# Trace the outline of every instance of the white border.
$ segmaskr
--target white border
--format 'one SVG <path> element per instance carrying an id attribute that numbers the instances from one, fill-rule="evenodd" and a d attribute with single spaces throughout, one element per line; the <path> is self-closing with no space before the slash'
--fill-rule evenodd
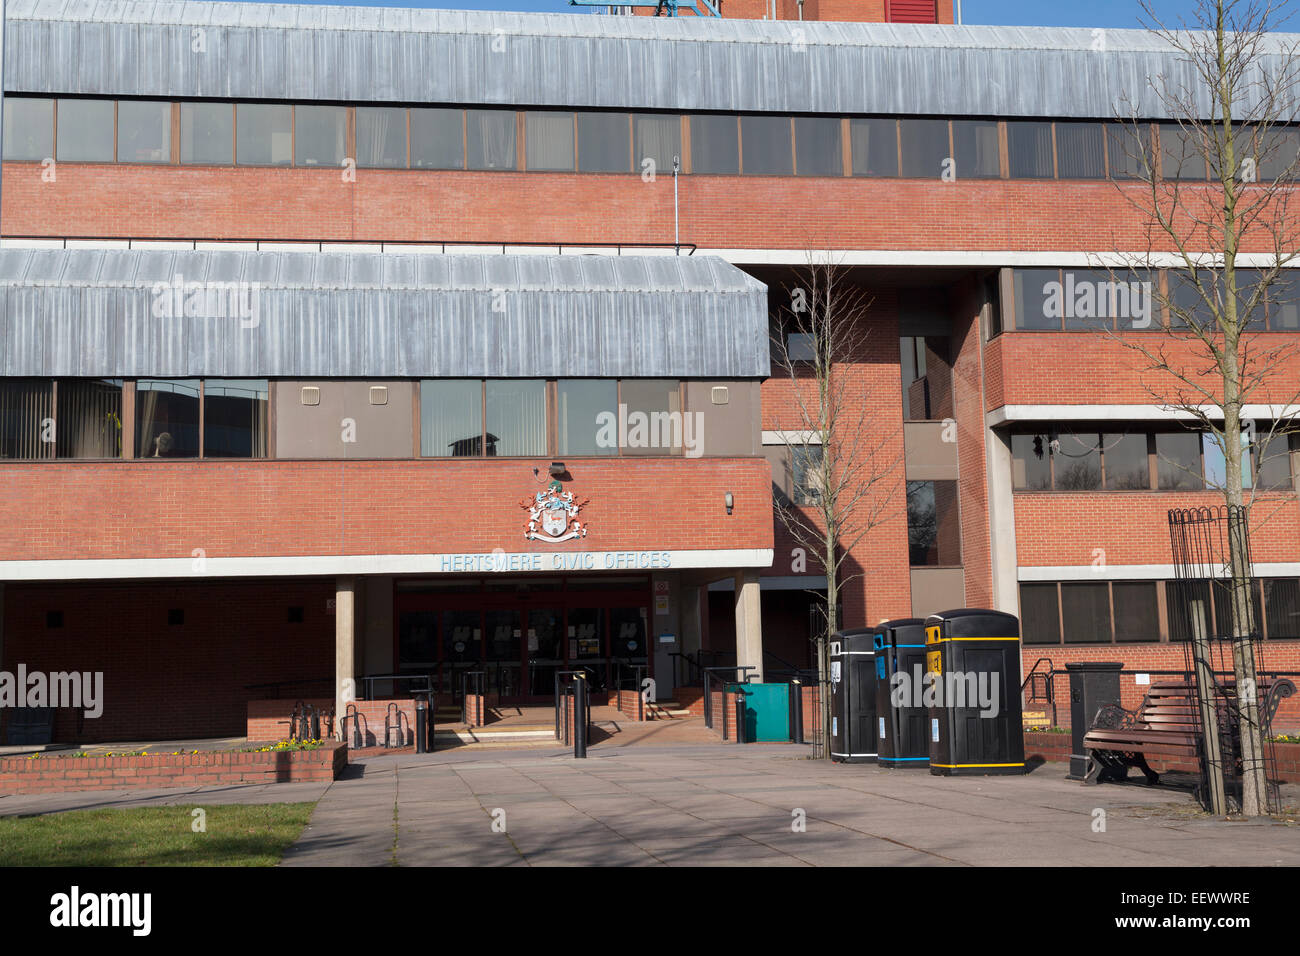
<path id="1" fill-rule="evenodd" d="M 986 423 L 990 428 L 1018 421 L 1196 421 L 1196 417 L 1188 411 L 1157 404 L 1145 404 L 1045 405 L 1005 405 L 986 413 Z M 1300 416 L 1300 405 L 1280 405 L 1248 404 L 1242 406 L 1241 414 L 1244 419 L 1284 419 Z M 1223 413 L 1220 407 L 1206 405 L 1197 407 L 1209 418 L 1223 418 Z"/>
<path id="2" fill-rule="evenodd" d="M 1148 565 L 1060 566 L 1043 566 L 1019 567 L 1018 580 L 1024 582 L 1143 580 L 1171 580 L 1175 578 L 1175 567 L 1171 564 Z M 1300 577 L 1300 562 L 1276 562 L 1272 563 L 1255 563 L 1253 568 L 1255 577 Z"/>

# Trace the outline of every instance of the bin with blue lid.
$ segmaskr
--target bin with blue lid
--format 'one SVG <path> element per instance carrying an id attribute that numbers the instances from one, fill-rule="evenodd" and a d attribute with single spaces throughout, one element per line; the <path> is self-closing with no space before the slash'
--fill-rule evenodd
<path id="1" fill-rule="evenodd" d="M 928 712 L 921 699 L 926 658 L 925 621 L 918 617 L 881 622 L 875 629 L 873 635 L 877 679 L 876 726 L 878 762 L 882 767 L 905 768 L 927 768 L 929 764 Z"/>
<path id="2" fill-rule="evenodd" d="M 873 643 L 873 628 L 839 630 L 831 639 L 828 657 L 830 673 L 830 756 L 833 761 L 849 763 L 875 762 L 877 757 L 876 712 L 877 681 L 876 674 L 876 655 Z"/>

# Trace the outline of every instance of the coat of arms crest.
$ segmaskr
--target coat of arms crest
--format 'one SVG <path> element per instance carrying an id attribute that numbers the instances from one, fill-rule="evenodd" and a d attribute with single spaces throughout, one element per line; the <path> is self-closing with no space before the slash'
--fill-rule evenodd
<path id="1" fill-rule="evenodd" d="M 525 539 L 545 541 L 556 543 L 587 536 L 587 527 L 577 517 L 581 508 L 587 502 L 576 502 L 572 492 L 565 492 L 558 481 L 553 481 L 545 491 L 535 493 L 532 499 L 525 499 L 520 506 L 529 512 L 525 533 Z"/>

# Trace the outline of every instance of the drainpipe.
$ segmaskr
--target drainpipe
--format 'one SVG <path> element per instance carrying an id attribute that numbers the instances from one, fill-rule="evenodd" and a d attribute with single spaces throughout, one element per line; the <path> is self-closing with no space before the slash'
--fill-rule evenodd
<path id="1" fill-rule="evenodd" d="M 802 22 L 804 18 L 803 14 L 804 8 L 804 4 L 805 0 L 798 0 L 798 19 Z"/>
<path id="2" fill-rule="evenodd" d="M 962 25 L 962 15 L 961 0 L 955 0 L 956 8 L 956 25 Z"/>
<path id="3" fill-rule="evenodd" d="M 678 183 L 678 175 L 680 167 L 680 156 L 675 155 L 673 161 L 674 210 L 674 241 L 675 255 L 680 255 L 679 210 Z M 0 0 L 0 4 L 4 1 Z"/>

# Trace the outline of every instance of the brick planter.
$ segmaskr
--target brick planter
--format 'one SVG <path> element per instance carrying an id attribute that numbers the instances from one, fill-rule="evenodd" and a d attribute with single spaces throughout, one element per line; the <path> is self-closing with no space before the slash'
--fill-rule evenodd
<path id="1" fill-rule="evenodd" d="M 1067 734 L 1057 734 L 1027 731 L 1024 735 L 1026 760 L 1038 756 L 1049 762 L 1068 763 L 1071 751 L 1071 736 Z M 1300 743 L 1277 743 L 1272 745 L 1275 749 L 1277 778 L 1284 782 L 1300 782 Z M 1162 760 L 1154 757 L 1147 760 L 1152 769 L 1159 773 L 1171 771 L 1198 773 L 1198 767 L 1192 762 L 1177 760 Z M 1140 771 L 1132 770 L 1129 779 L 1141 779 Z"/>
<path id="2" fill-rule="evenodd" d="M 335 780 L 347 765 L 348 751 L 345 745 L 330 741 L 318 750 L 283 752 L 210 752 L 110 757 L 73 757 L 43 756 L 37 759 L 14 757 L 0 759 L 0 794 L 250 784 Z"/>
<path id="3" fill-rule="evenodd" d="M 645 721 L 649 719 L 645 706 L 644 699 L 640 692 L 632 690 L 618 690 L 616 694 L 616 705 L 618 710 L 631 721 Z"/>
<path id="4" fill-rule="evenodd" d="M 386 747 L 386 737 L 396 713 L 397 726 L 392 729 L 401 746 L 414 745 L 414 730 L 416 714 L 415 701 L 409 698 L 354 701 L 349 707 L 346 730 L 348 742 L 352 740 L 354 715 L 362 736 L 362 747 Z M 298 701 L 286 698 L 247 701 L 246 738 L 251 741 L 277 741 L 289 737 L 292 710 Z M 302 702 L 327 711 L 334 703 L 333 699 L 313 698 Z M 390 710 L 390 704 L 397 704 L 396 711 Z"/>

